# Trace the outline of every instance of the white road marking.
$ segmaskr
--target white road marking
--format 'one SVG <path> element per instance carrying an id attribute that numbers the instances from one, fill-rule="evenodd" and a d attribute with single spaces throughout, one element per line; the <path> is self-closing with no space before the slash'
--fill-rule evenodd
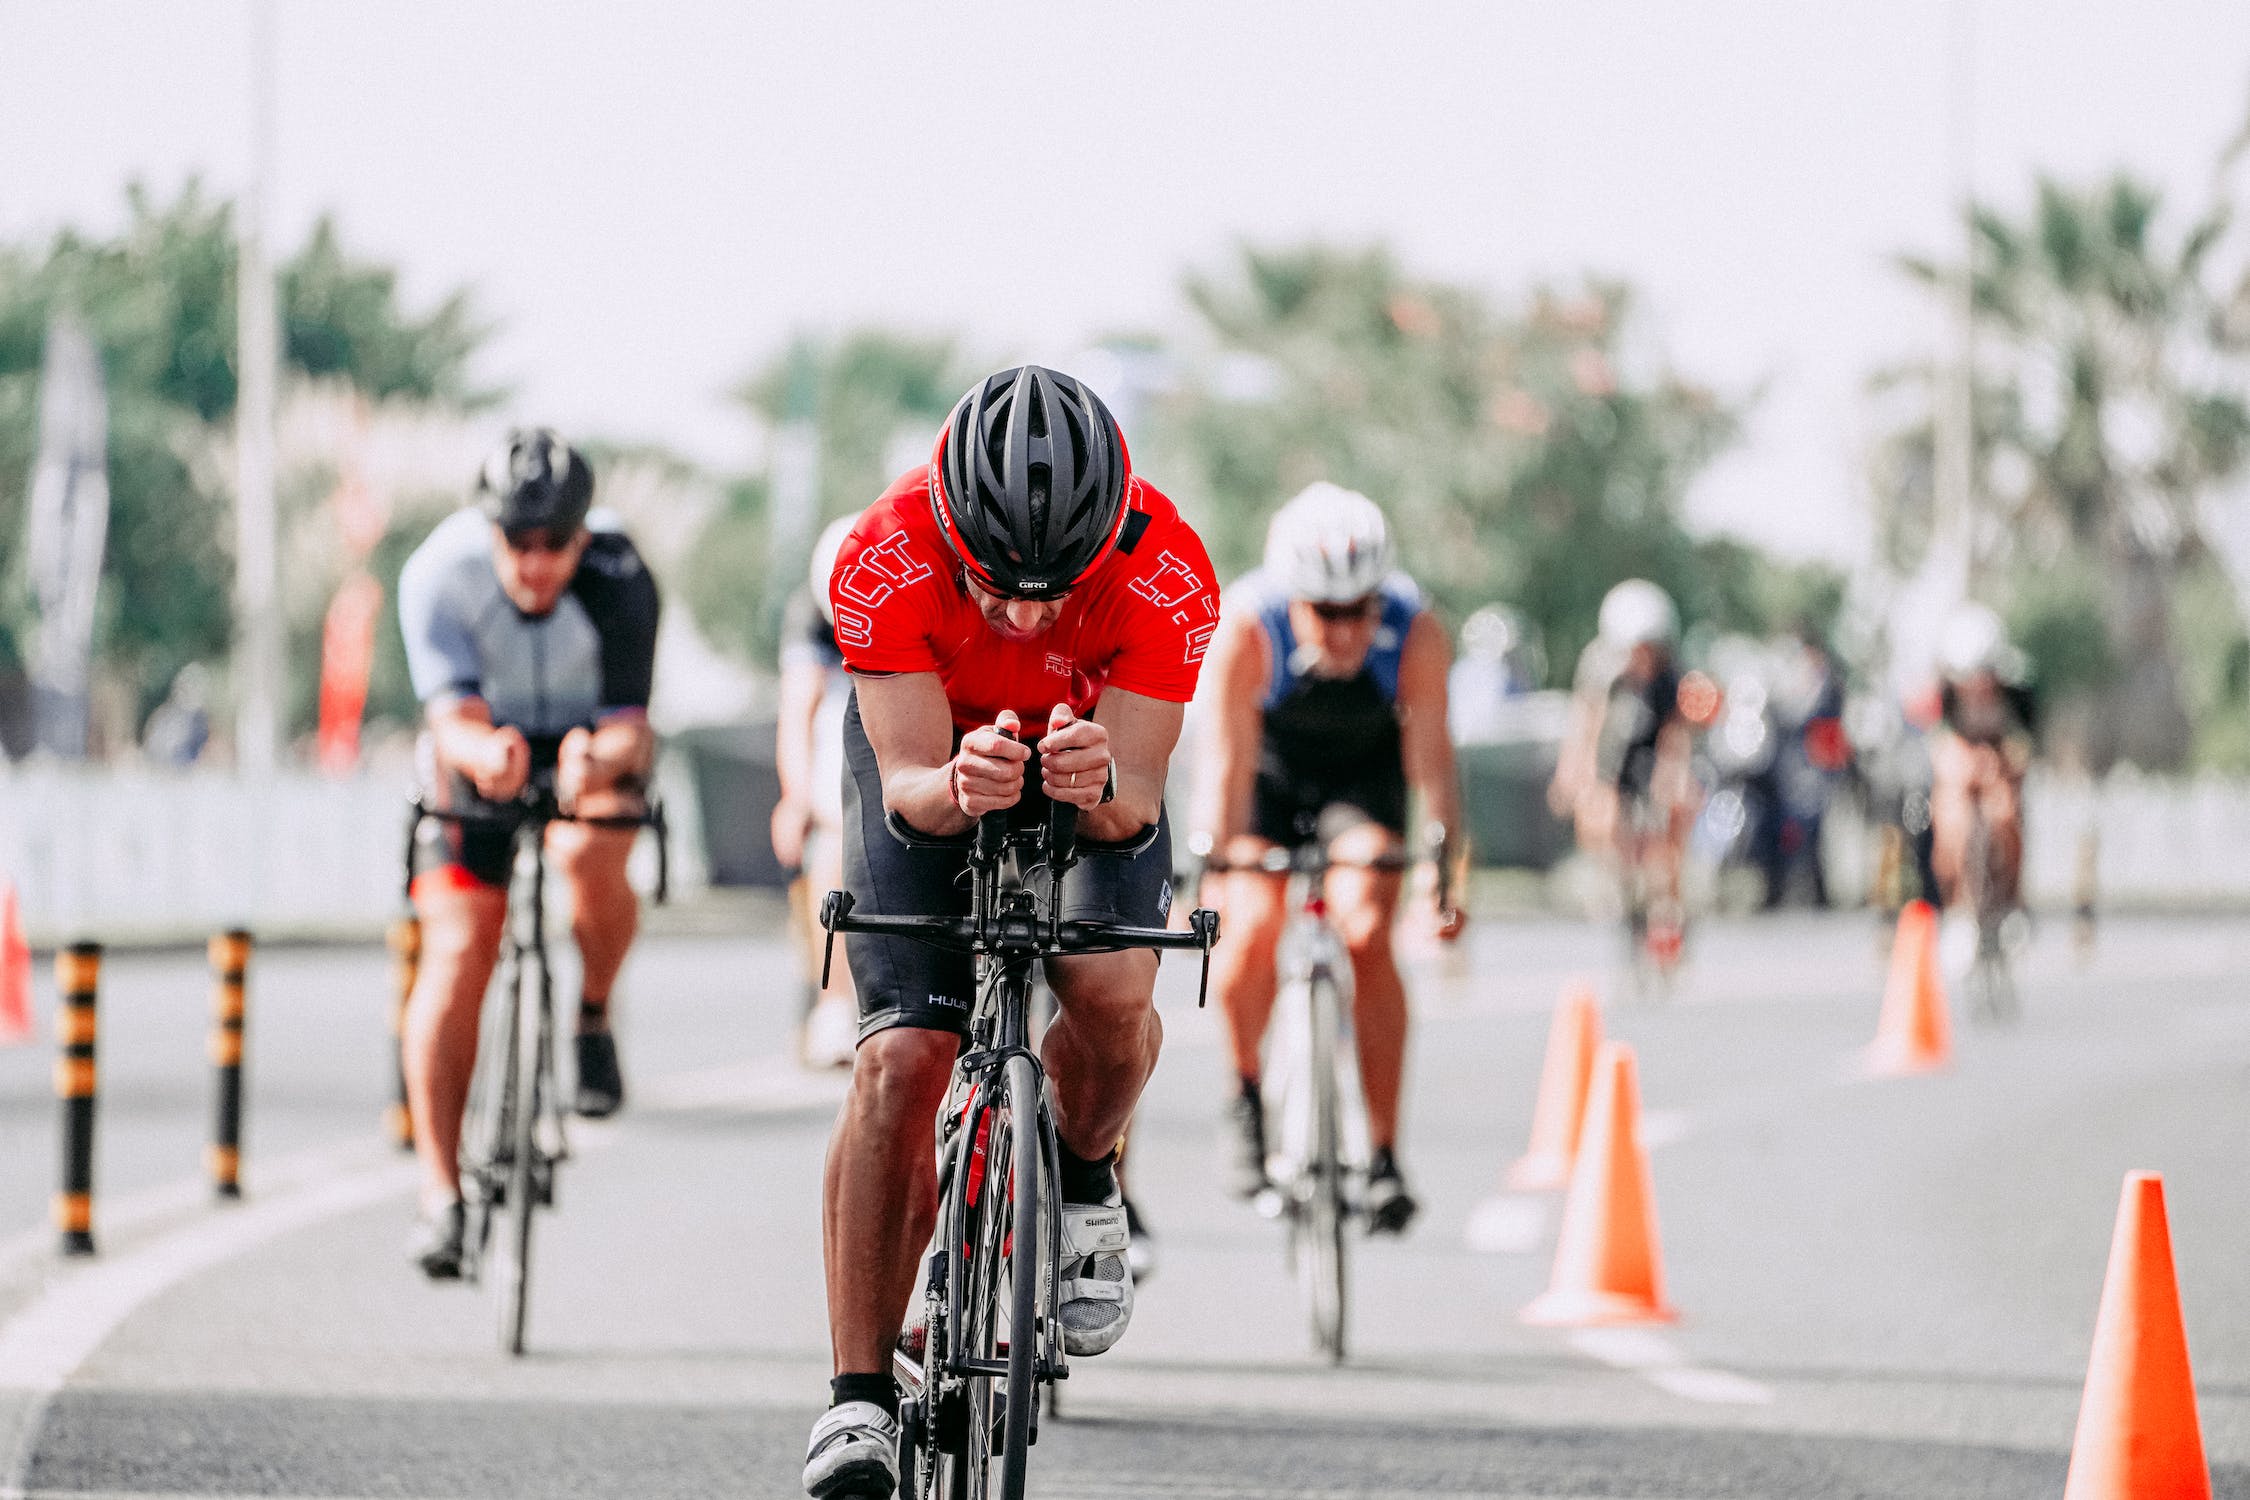
<path id="1" fill-rule="evenodd" d="M 416 1178 L 413 1163 L 396 1159 L 214 1215 L 113 1260 L 65 1272 L 0 1328 L 0 1389 L 30 1396 L 8 1467 L 0 1472 L 0 1500 L 24 1500 L 29 1465 L 48 1402 L 71 1376 L 117 1328 L 148 1302 L 189 1278 L 281 1236 L 410 1190 Z"/>
<path id="2" fill-rule="evenodd" d="M 113 1199 L 96 1198 L 94 1227 L 98 1241 L 127 1237 L 214 1204 L 213 1186 L 203 1177 L 186 1177 Z M 342 1145 L 326 1144 L 265 1161 L 253 1160 L 244 1166 L 244 1187 L 247 1201 L 327 1179 L 369 1158 L 373 1154 L 364 1139 Z M 8 1281 L 34 1262 L 56 1259 L 57 1234 L 52 1228 L 38 1228 L 0 1239 L 0 1282 Z"/>
<path id="3" fill-rule="evenodd" d="M 1466 1247 L 1477 1254 L 1521 1255 L 1536 1252 L 1546 1237 L 1550 1216 L 1550 1205 L 1542 1198 L 1521 1194 L 1499 1194 L 1485 1200 L 1472 1209 L 1465 1231 Z"/>
<path id="4" fill-rule="evenodd" d="M 1598 1328 L 1578 1331 L 1570 1336 L 1570 1343 L 1581 1352 L 1610 1367 L 1631 1372 L 1671 1394 L 1687 1399 L 1710 1404 L 1763 1405 L 1774 1401 L 1773 1389 L 1730 1372 L 1691 1364 L 1687 1354 L 1668 1334 L 1645 1328 Z"/>

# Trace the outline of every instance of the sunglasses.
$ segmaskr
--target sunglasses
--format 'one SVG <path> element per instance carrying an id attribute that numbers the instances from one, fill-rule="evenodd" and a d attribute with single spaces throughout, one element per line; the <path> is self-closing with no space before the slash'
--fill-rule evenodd
<path id="1" fill-rule="evenodd" d="M 1007 602 L 1027 602 L 1043 604 L 1061 604 L 1071 596 L 1072 590 L 1039 594 L 1023 594 L 1003 592 L 990 586 L 964 569 L 960 575 L 970 588 L 986 598 Z"/>
<path id="2" fill-rule="evenodd" d="M 504 542 L 510 551 L 519 554 L 551 554 L 565 552 L 576 539 L 576 531 L 565 533 L 546 527 L 503 529 Z"/>
<path id="3" fill-rule="evenodd" d="M 1365 621 L 1371 614 L 1375 604 L 1374 596 L 1370 595 L 1357 600 L 1340 603 L 1310 602 L 1310 608 L 1321 621 L 1330 624 L 1341 624 Z"/>

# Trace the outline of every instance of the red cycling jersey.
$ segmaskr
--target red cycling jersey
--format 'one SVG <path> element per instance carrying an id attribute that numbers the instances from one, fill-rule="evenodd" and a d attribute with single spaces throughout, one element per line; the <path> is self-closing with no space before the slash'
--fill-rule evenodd
<path id="1" fill-rule="evenodd" d="M 1173 703 L 1189 701 L 1218 618 L 1219 597 L 1206 549 L 1169 499 L 1137 478 L 1128 483 L 1126 520 L 1116 549 L 1069 593 L 1052 628 L 1034 639 L 1017 643 L 993 631 L 971 599 L 931 508 L 928 468 L 918 468 L 897 480 L 858 521 L 841 547 L 830 582 L 837 641 L 848 670 L 871 674 L 935 672 L 941 679 L 956 725 L 964 731 L 992 723 L 1001 709 L 1013 709 L 1028 727 L 1043 726 L 1054 704 L 1065 701 L 1080 716 L 1091 711 L 1106 685 Z"/>

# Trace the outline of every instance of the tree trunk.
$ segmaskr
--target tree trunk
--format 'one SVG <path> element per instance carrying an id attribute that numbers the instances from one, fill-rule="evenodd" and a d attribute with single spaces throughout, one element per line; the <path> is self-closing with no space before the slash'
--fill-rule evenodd
<path id="1" fill-rule="evenodd" d="M 2171 606 L 2178 565 L 2175 558 L 2154 556 L 2128 539 L 2114 539 L 2104 551 L 2105 614 L 2118 665 L 2117 676 L 2105 693 L 2088 742 L 2090 764 L 2098 774 L 2121 762 L 2131 762 L 2147 772 L 2174 772 L 2186 769 L 2192 749 L 2192 726 L 2181 695 L 2172 636 Z"/>

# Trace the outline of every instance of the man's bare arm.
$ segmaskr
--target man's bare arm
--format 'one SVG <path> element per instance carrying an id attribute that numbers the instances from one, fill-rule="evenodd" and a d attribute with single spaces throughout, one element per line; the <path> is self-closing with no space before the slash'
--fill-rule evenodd
<path id="1" fill-rule="evenodd" d="M 1170 758 L 1177 744 L 1184 718 L 1184 705 L 1113 688 L 1105 691 L 1092 718 L 1108 733 L 1109 751 L 1115 763 L 1116 785 L 1114 801 L 1082 810 L 1080 826 L 1087 838 L 1115 841 L 1130 838 L 1160 817 Z"/>
<path id="2" fill-rule="evenodd" d="M 955 802 L 949 782 L 953 754 L 951 713 L 941 680 L 934 672 L 855 677 L 861 720 L 878 763 L 885 808 L 926 834 L 945 835 L 965 831 L 973 822 Z"/>
<path id="3" fill-rule="evenodd" d="M 1457 842 L 1462 833 L 1460 789 L 1456 758 L 1448 721 L 1448 678 L 1452 654 L 1443 628 L 1434 615 L 1424 611 L 1410 624 L 1400 663 L 1399 704 L 1402 758 L 1408 782 L 1420 799 L 1424 819 L 1444 825 L 1450 841 Z"/>
<path id="4" fill-rule="evenodd" d="M 1230 614 L 1223 620 L 1205 663 L 1206 700 L 1200 727 L 1201 754 L 1196 783 L 1195 832 L 1211 837 L 1213 849 L 1223 850 L 1230 839 L 1247 832 L 1263 723 L 1262 704 L 1264 685 L 1271 671 L 1265 634 L 1253 614 Z"/>

